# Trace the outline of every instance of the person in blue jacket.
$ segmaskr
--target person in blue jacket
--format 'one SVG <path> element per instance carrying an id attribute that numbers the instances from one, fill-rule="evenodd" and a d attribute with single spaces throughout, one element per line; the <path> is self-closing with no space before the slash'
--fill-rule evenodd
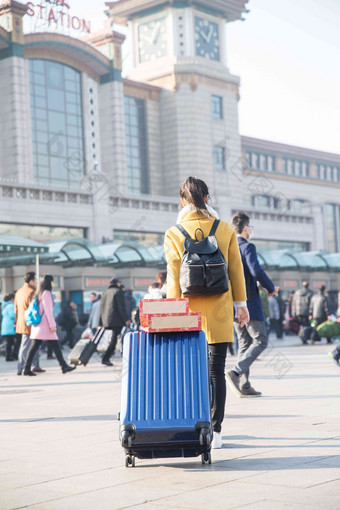
<path id="1" fill-rule="evenodd" d="M 247 305 L 250 317 L 250 321 L 241 328 L 239 323 L 235 320 L 234 325 L 238 340 L 239 345 L 238 360 L 233 369 L 228 371 L 226 375 L 227 381 L 235 393 L 240 397 L 261 396 L 261 392 L 255 390 L 251 385 L 249 379 L 249 370 L 251 365 L 266 348 L 268 344 L 267 330 L 263 308 L 257 282 L 267 291 L 269 297 L 276 293 L 277 289 L 272 281 L 261 267 L 258 259 L 255 245 L 249 242 L 252 236 L 253 228 L 250 224 L 250 218 L 245 212 L 239 212 L 233 216 L 231 224 L 237 234 L 238 242 L 243 264 L 247 296 Z"/>
<path id="2" fill-rule="evenodd" d="M 5 296 L 2 306 L 1 336 L 6 340 L 6 361 L 14 361 L 14 355 L 13 350 L 16 337 L 15 326 L 15 319 L 14 294 L 10 294 Z"/>

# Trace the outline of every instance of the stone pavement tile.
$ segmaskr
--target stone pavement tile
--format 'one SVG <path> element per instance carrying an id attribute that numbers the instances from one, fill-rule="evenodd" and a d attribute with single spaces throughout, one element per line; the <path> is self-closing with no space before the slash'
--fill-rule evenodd
<path id="1" fill-rule="evenodd" d="M 248 504 L 235 507 L 235 509 L 241 509 L 260 510 L 306 510 L 308 507 L 308 510 L 319 510 L 319 507 L 310 504 L 306 502 L 305 504 L 301 504 L 289 502 L 285 502 L 271 499 L 264 500 L 260 500 L 256 502 Z"/>
<path id="2" fill-rule="evenodd" d="M 269 471 L 259 474 L 253 476 L 249 482 L 255 484 L 263 484 L 277 486 L 293 487 L 308 488 L 320 484 L 337 480 L 340 480 L 339 474 L 340 472 L 340 465 L 334 466 L 329 466 L 320 465 L 317 459 L 312 459 L 309 461 L 307 457 L 307 463 L 292 464 L 289 468 L 283 469 L 277 468 L 277 472 Z"/>
<path id="3" fill-rule="evenodd" d="M 0 500 L 1 502 L 1 492 L 7 490 L 16 489 L 46 482 L 50 479 L 49 475 L 45 474 L 41 472 L 29 472 L 27 471 L 21 472 L 17 470 L 15 472 L 9 473 L 5 473 L 1 474 Z"/>
<path id="4" fill-rule="evenodd" d="M 83 492 L 87 492 L 96 491 L 102 489 L 112 488 L 118 485 L 127 484 L 137 484 L 140 480 L 149 479 L 151 473 L 144 470 L 128 469 L 125 466 L 121 468 L 109 469 L 98 471 L 94 471 L 83 474 L 68 476 L 52 479 L 41 484 L 42 490 L 57 492 L 59 491 L 68 493 L 69 494 L 80 494 Z M 40 484 L 37 481 L 37 486 Z"/>
<path id="5" fill-rule="evenodd" d="M 93 508 L 97 508 L 101 510 L 116 510 L 126 508 L 130 508 L 153 499 L 158 500 L 178 493 L 179 492 L 158 485 L 154 486 L 151 495 L 149 487 L 144 487 L 142 482 L 132 483 L 130 484 L 121 484 L 117 486 L 89 492 L 84 492 L 84 490 L 79 494 L 72 496 L 68 496 L 52 501 L 31 505 L 29 510 L 81 510 Z"/>
<path id="6" fill-rule="evenodd" d="M 33 486 L 15 490 L 1 492 L 0 497 L 1 510 L 13 510 L 21 508 L 31 508 L 31 505 L 42 503 L 44 506 L 44 502 L 56 499 L 62 495 L 66 496 L 66 493 L 61 493 L 45 491 L 40 487 Z"/>

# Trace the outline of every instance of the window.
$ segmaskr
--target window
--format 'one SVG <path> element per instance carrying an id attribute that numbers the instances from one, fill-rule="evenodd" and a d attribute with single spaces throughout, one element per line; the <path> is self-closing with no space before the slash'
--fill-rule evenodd
<path id="1" fill-rule="evenodd" d="M 334 182 L 340 182 L 340 167 L 329 165 L 319 163 L 317 166 L 317 173 L 318 179 L 325 181 Z"/>
<path id="2" fill-rule="evenodd" d="M 225 147 L 215 146 L 214 151 L 214 165 L 215 169 L 220 170 L 224 170 L 226 169 L 225 162 Z"/>
<path id="3" fill-rule="evenodd" d="M 265 172 L 271 172 L 275 171 L 275 156 L 263 153 L 259 153 L 251 151 L 247 151 L 246 155 L 248 168 L 256 169 L 257 170 L 261 170 Z"/>
<path id="4" fill-rule="evenodd" d="M 335 204 L 326 204 L 324 209 L 325 213 L 326 233 L 327 247 L 328 251 L 332 252 L 336 252 L 340 250 L 340 232 L 339 234 L 340 226 L 340 207 Z"/>
<path id="5" fill-rule="evenodd" d="M 310 205 L 308 201 L 301 199 L 293 199 L 289 201 L 289 207 L 291 211 L 300 213 L 304 212 L 308 214 L 310 213 Z"/>
<path id="6" fill-rule="evenodd" d="M 212 96 L 212 113 L 214 118 L 218 119 L 222 119 L 223 117 L 223 98 L 219 96 L 213 95 Z"/>
<path id="7" fill-rule="evenodd" d="M 306 161 L 296 159 L 292 158 L 285 158 L 284 161 L 284 170 L 287 175 L 291 175 L 299 177 L 308 177 L 309 175 L 309 163 Z"/>
<path id="8" fill-rule="evenodd" d="M 49 184 L 57 183 L 69 186 L 76 186 L 85 173 L 85 161 L 83 135 L 83 123 L 81 101 L 81 74 L 73 68 L 53 61 L 43 60 L 29 60 L 33 147 L 34 175 L 37 182 Z"/>
<path id="9" fill-rule="evenodd" d="M 11 235 L 17 235 L 31 239 L 40 242 L 50 242 L 62 239 L 79 238 L 86 238 L 86 229 L 82 228 L 62 226 L 33 225 L 23 224 L 0 223 L 0 234 Z"/>
<path id="10" fill-rule="evenodd" d="M 310 251 L 310 243 L 306 242 L 294 241 L 274 240 L 270 239 L 256 239 L 256 247 L 260 252 L 265 251 L 278 250 L 289 249 L 293 251 Z"/>
<path id="11" fill-rule="evenodd" d="M 252 196 L 251 201 L 251 202 L 254 208 L 255 207 L 262 209 L 272 209 L 279 210 L 286 205 L 285 202 L 284 196 L 280 197 L 281 196 L 274 196 L 263 194 L 260 194 Z"/>
<path id="12" fill-rule="evenodd" d="M 261 208 L 270 208 L 271 204 L 270 196 L 266 195 L 259 195 L 255 198 L 257 198 L 256 203 L 257 206 Z"/>
<path id="13" fill-rule="evenodd" d="M 146 118 L 145 115 L 145 104 L 144 100 L 138 99 L 133 97 L 125 96 L 124 102 L 125 114 L 126 141 L 127 159 L 128 188 L 130 192 L 138 193 L 149 193 L 149 188 L 148 160 L 147 149 Z"/>

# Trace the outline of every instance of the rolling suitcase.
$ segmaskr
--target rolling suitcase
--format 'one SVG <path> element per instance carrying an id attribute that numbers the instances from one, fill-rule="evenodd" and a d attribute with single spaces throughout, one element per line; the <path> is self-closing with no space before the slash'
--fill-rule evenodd
<path id="1" fill-rule="evenodd" d="M 105 328 L 97 329 L 97 330 L 92 340 L 84 339 L 79 340 L 75 346 L 72 350 L 69 356 L 69 360 L 70 364 L 79 365 L 83 364 L 85 367 L 96 350 L 98 345 L 102 338 L 105 332 Z"/>
<path id="2" fill-rule="evenodd" d="M 211 421 L 212 389 L 209 373 L 208 356 L 208 349 L 204 331 L 166 333 L 148 333 L 140 331 L 127 334 L 124 340 L 120 422 L 120 439 L 126 453 L 125 466 L 135 465 L 135 457 L 145 459 L 171 457 L 189 457 L 202 456 L 202 463 L 211 463 L 210 446 L 213 434 Z"/>
<path id="3" fill-rule="evenodd" d="M 298 334 L 303 344 L 307 344 L 307 341 L 310 340 L 312 331 L 312 328 L 309 326 L 300 326 L 299 334 Z"/>

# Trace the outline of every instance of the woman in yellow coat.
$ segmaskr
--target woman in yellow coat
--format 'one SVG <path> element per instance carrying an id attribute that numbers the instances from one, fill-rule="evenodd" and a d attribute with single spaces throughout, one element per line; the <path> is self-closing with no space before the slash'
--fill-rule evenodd
<path id="1" fill-rule="evenodd" d="M 221 428 L 224 414 L 226 395 L 226 388 L 224 372 L 227 348 L 227 343 L 233 341 L 234 300 L 237 304 L 237 318 L 242 327 L 250 319 L 246 305 L 246 294 L 243 268 L 236 235 L 231 226 L 226 221 L 220 221 L 215 234 L 219 247 L 225 258 L 227 264 L 229 280 L 229 289 L 226 293 L 207 296 L 189 296 L 189 307 L 191 312 L 200 312 L 202 316 L 202 328 L 205 333 L 211 354 L 210 359 L 210 370 L 214 382 L 216 395 L 212 418 L 214 434 L 213 441 L 213 448 L 222 448 Z M 204 237 L 208 236 L 214 221 L 219 215 L 208 205 L 209 193 L 207 185 L 201 180 L 194 177 L 189 177 L 180 188 L 180 197 L 183 208 L 179 214 L 178 221 L 193 239 L 195 238 L 195 230 L 199 228 L 203 231 Z M 177 227 L 173 226 L 166 232 L 164 245 L 168 271 L 167 284 L 167 298 L 178 298 L 183 297 L 180 286 L 180 272 L 181 260 L 184 250 L 184 236 Z"/>

